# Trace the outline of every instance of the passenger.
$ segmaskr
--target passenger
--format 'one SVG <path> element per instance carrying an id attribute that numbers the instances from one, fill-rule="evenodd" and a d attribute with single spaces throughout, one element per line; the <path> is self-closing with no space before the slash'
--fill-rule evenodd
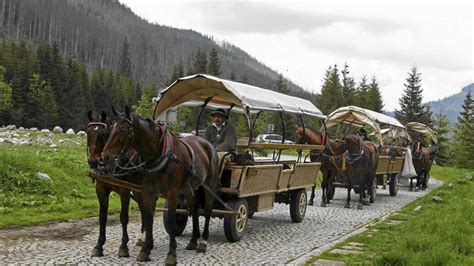
<path id="1" fill-rule="evenodd" d="M 227 112 L 223 109 L 218 108 L 210 114 L 213 118 L 213 124 L 206 129 L 205 136 L 206 139 L 209 140 L 216 149 L 218 157 L 219 163 L 218 167 L 220 176 L 226 163 L 232 160 L 233 154 L 236 149 L 237 135 L 234 127 L 227 121 L 228 117 Z"/>
<path id="2" fill-rule="evenodd" d="M 365 129 L 361 127 L 357 132 L 357 135 L 361 136 L 363 139 L 363 141 L 373 141 L 368 137 L 367 133 Z"/>

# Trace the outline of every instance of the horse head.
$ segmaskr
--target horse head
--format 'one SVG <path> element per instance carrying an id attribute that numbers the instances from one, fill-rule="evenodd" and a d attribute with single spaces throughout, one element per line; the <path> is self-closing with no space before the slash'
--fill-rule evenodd
<path id="1" fill-rule="evenodd" d="M 87 130 L 87 149 L 88 163 L 91 169 L 97 169 L 100 164 L 102 164 L 101 155 L 109 134 L 109 130 L 111 123 L 111 121 L 107 119 L 106 113 L 103 110 L 100 115 L 93 116 L 91 110 L 87 114 L 88 119 Z"/>

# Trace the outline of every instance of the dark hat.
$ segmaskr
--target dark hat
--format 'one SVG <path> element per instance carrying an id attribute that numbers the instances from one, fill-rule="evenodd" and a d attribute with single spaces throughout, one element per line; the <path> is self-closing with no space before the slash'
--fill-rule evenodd
<path id="1" fill-rule="evenodd" d="M 359 135 L 367 135 L 367 133 L 365 129 L 361 127 L 357 132 Z"/>
<path id="2" fill-rule="evenodd" d="M 210 114 L 213 118 L 216 115 L 220 115 L 226 118 L 226 119 L 228 118 L 228 114 L 227 113 L 224 109 L 220 108 L 218 109 L 217 109 Z"/>

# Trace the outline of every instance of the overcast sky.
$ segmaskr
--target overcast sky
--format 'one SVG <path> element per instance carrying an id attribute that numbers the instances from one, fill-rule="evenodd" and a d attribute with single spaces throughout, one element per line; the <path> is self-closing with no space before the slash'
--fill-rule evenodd
<path id="1" fill-rule="evenodd" d="M 422 74 L 422 87 L 424 91 L 424 101 L 436 100 L 459 92 L 462 87 L 474 82 L 473 21 L 474 5 L 469 1 L 390 1 L 284 1 L 190 1 L 120 0 L 132 9 L 135 13 L 151 22 L 183 29 L 191 29 L 207 35 L 212 35 L 216 41 L 227 41 L 241 48 L 260 61 L 309 91 L 320 92 L 323 77 L 328 66 L 336 64 L 341 68 L 346 61 L 349 66 L 351 74 L 357 83 L 364 74 L 370 79 L 374 75 L 379 82 L 386 110 L 398 109 L 398 100 L 404 88 L 403 84 L 411 67 L 416 65 Z"/>

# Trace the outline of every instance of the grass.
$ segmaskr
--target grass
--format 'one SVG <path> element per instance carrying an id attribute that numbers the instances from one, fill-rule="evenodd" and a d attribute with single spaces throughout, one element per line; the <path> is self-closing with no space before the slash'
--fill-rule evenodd
<path id="1" fill-rule="evenodd" d="M 62 134 L 58 135 L 54 134 L 50 137 L 53 143 L 57 143 L 61 139 L 65 141 L 56 148 L 51 148 L 46 144 L 39 144 L 16 146 L 0 143 L 0 228 L 4 228 L 48 223 L 66 220 L 83 218 L 98 215 L 98 202 L 95 192 L 95 185 L 86 174 L 88 170 L 86 155 L 85 137 L 81 137 Z M 112 193 L 108 211 L 113 213 L 120 211 L 120 200 L 116 194 Z M 51 177 L 52 181 L 43 180 L 35 176 L 37 172 L 46 173 Z M 39 133 L 28 136 L 33 139 L 47 135 Z M 132 201 L 131 206 L 133 210 L 138 210 L 136 203 Z"/>
<path id="2" fill-rule="evenodd" d="M 319 256 L 313 257 L 306 263 L 312 263 L 319 258 L 342 261 L 349 265 L 456 265 L 474 265 L 474 181 L 458 181 L 468 175 L 474 175 L 472 170 L 460 169 L 445 167 L 433 167 L 431 175 L 443 181 L 444 185 L 440 188 L 433 191 L 428 195 L 409 204 L 397 213 L 390 216 L 385 220 L 399 220 L 404 222 L 398 225 L 391 225 L 383 221 L 369 227 L 366 232 L 351 238 L 333 247 L 337 248 L 345 245 L 349 242 L 360 242 L 366 245 L 362 254 L 341 255 L 324 252 Z M 433 195 L 443 198 L 443 202 L 436 202 L 432 200 Z M 422 206 L 418 212 L 413 209 L 418 206 Z M 449 187 L 448 183 L 453 183 L 454 187 Z"/>

